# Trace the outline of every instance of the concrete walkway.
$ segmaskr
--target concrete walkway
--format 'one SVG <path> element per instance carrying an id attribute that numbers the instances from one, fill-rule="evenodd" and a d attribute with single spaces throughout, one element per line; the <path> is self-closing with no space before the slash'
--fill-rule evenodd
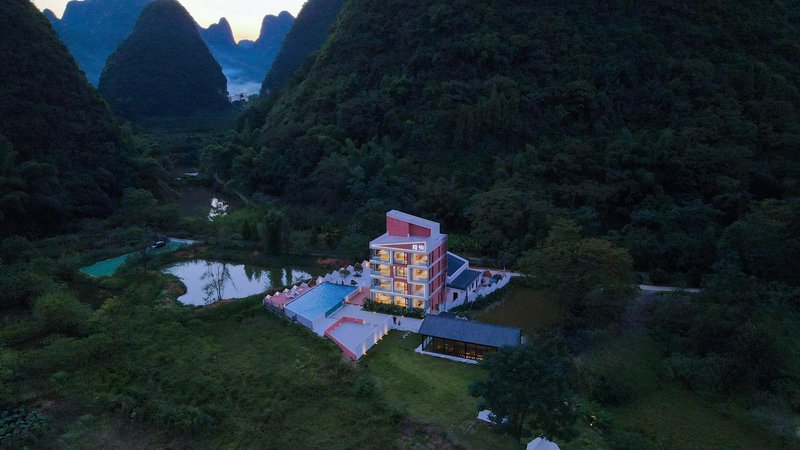
<path id="1" fill-rule="evenodd" d="M 637 286 L 643 291 L 650 292 L 676 292 L 699 293 L 701 289 L 695 288 L 686 288 L 666 286 L 649 285 L 645 284 L 641 284 Z"/>

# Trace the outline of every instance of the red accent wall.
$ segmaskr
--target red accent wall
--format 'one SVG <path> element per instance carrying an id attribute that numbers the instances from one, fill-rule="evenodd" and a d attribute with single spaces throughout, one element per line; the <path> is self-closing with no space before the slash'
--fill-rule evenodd
<path id="1" fill-rule="evenodd" d="M 413 224 L 408 224 L 409 231 L 410 235 L 415 236 L 431 237 L 431 230 L 427 228 Z"/>
<path id="2" fill-rule="evenodd" d="M 386 219 L 386 229 L 388 234 L 392 236 L 407 236 L 409 233 L 409 224 L 400 220 L 387 216 Z"/>
<path id="3" fill-rule="evenodd" d="M 401 220 L 387 216 L 386 219 L 386 227 L 387 233 L 391 236 L 412 236 L 431 237 L 431 230 L 427 228 L 405 222 Z"/>

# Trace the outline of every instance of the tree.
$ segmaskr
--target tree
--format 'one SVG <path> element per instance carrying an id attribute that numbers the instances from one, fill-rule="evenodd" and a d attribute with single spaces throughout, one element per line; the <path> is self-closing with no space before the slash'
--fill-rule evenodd
<path id="1" fill-rule="evenodd" d="M 521 438 L 524 426 L 529 425 L 535 434 L 568 440 L 574 437 L 573 425 L 577 417 L 567 366 L 565 360 L 533 342 L 513 347 L 504 347 L 486 357 L 482 364 L 488 373 L 487 379 L 473 383 L 470 387 L 470 394 L 481 399 L 479 405 L 480 409 L 488 409 L 492 411 L 491 419 L 497 423 L 503 423 L 503 418 L 507 419 L 508 432 L 518 440 Z"/>
<path id="2" fill-rule="evenodd" d="M 226 263 L 214 263 L 208 262 L 206 272 L 202 277 L 201 280 L 207 280 L 207 282 L 204 286 L 205 297 L 204 299 L 207 305 L 223 300 L 224 290 L 228 281 L 231 281 L 231 276 Z"/>
<path id="3" fill-rule="evenodd" d="M 632 258 L 626 250 L 616 246 L 607 239 L 583 237 L 581 227 L 571 220 L 562 219 L 555 222 L 543 244 L 538 247 L 523 254 L 519 261 L 519 266 L 523 272 L 532 277 L 534 282 L 547 290 L 570 309 L 576 317 L 583 318 L 595 323 L 607 323 L 615 318 L 622 312 L 634 293 L 633 286 Z"/>

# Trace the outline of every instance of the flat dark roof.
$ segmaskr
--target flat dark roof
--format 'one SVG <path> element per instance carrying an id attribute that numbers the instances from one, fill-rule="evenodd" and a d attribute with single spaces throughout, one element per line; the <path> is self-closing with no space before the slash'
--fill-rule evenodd
<path id="1" fill-rule="evenodd" d="M 450 287 L 461 290 L 466 290 L 467 288 L 474 280 L 482 275 L 481 271 L 470 269 L 466 269 L 457 277 L 451 282 L 447 283 L 447 287 Z"/>
<path id="2" fill-rule="evenodd" d="M 519 344 L 521 340 L 521 330 L 516 328 L 484 323 L 448 317 L 442 317 L 434 315 L 427 315 L 419 330 L 419 334 L 434 337 L 466 342 L 494 347 L 511 346 Z"/>

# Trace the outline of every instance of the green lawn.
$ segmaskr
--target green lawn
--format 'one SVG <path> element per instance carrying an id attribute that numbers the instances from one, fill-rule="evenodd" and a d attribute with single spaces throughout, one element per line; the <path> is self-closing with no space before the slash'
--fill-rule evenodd
<path id="1" fill-rule="evenodd" d="M 527 333 L 548 329 L 564 318 L 564 312 L 555 301 L 540 291 L 532 288 L 517 286 L 513 286 L 506 299 L 496 304 L 490 305 L 486 310 L 476 313 L 474 318 L 480 321 L 518 327 L 522 329 Z"/>
<path id="2" fill-rule="evenodd" d="M 472 449 L 505 449 L 514 448 L 513 441 L 507 436 L 495 433 L 483 424 L 476 424 L 477 400 L 468 394 L 469 384 L 483 376 L 483 370 L 476 366 L 418 354 L 413 351 L 420 343 L 420 335 L 392 330 L 386 337 L 372 348 L 359 364 L 378 380 L 379 387 L 389 404 L 403 410 L 414 420 L 435 425 L 442 428 L 455 443 Z"/>
<path id="3" fill-rule="evenodd" d="M 631 399 L 614 406 L 606 407 L 613 418 L 615 428 L 642 434 L 645 447 L 659 450 L 676 449 L 695 450 L 712 449 L 726 449 L 787 448 L 778 437 L 755 424 L 742 408 L 734 404 L 729 405 L 724 412 L 720 403 L 711 401 L 685 389 L 670 380 L 660 378 L 658 373 L 661 360 L 661 356 L 655 343 L 648 335 L 630 332 L 609 338 L 596 348 L 576 358 L 578 364 L 613 381 L 616 391 L 623 389 L 632 393 Z"/>
<path id="4" fill-rule="evenodd" d="M 731 407 L 731 411 L 723 412 L 718 404 L 705 401 L 696 395 L 677 386 L 670 385 L 652 391 L 624 406 L 610 408 L 618 427 L 641 432 L 647 437 L 652 438 L 648 447 L 660 450 L 675 449 L 691 450 L 720 449 L 737 450 L 799 448 L 783 442 L 773 434 L 755 425 L 748 419 L 743 411 Z"/>

